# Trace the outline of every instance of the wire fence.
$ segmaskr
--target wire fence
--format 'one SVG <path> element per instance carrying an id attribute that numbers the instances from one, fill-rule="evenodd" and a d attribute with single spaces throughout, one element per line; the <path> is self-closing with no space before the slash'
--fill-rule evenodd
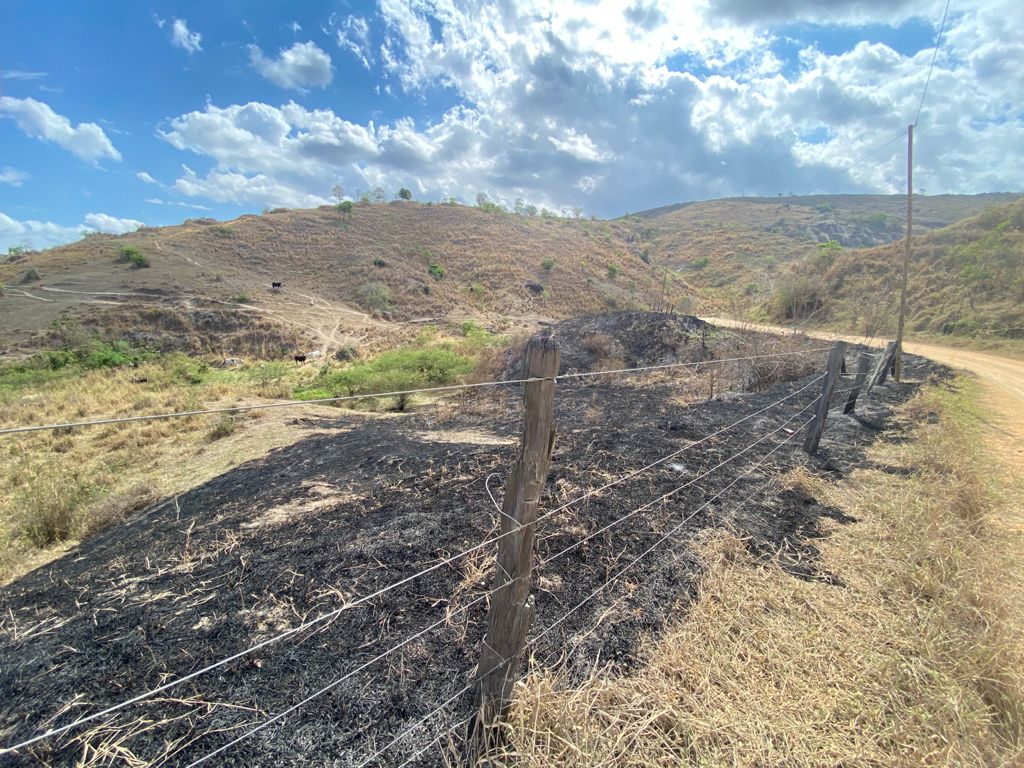
<path id="1" fill-rule="evenodd" d="M 618 515 L 609 522 L 575 538 L 571 543 L 544 557 L 534 552 L 531 558 L 539 570 L 658 505 L 662 505 L 755 450 L 763 452 L 695 508 L 686 512 L 651 544 L 608 577 L 582 600 L 567 608 L 541 630 L 527 639 L 524 649 L 534 649 L 545 638 L 653 554 L 668 546 L 695 517 L 709 508 L 745 478 L 763 468 L 769 460 L 823 415 L 806 416 L 810 410 L 830 406 L 836 397 L 861 388 L 864 377 L 846 376 L 855 380 L 850 386 L 836 387 L 842 376 L 837 370 L 810 377 L 782 397 L 676 449 L 540 513 L 526 524 L 511 518 L 501 533 L 486 536 L 479 543 L 425 565 L 411 574 L 344 602 L 340 607 L 305 620 L 266 639 L 102 709 L 49 728 L 0 750 L 0 754 L 22 753 L 26 748 L 109 718 L 134 705 L 153 699 L 168 691 L 329 622 L 354 609 L 483 550 L 488 549 L 571 508 L 623 484 L 758 417 L 771 420 L 771 427 L 740 449 L 648 501 Z M 506 575 L 509 577 L 454 608 L 450 599 L 433 622 L 352 667 L 298 701 L 255 724 L 189 763 L 188 767 L 206 764 L 243 742 L 286 720 L 314 701 L 451 622 L 453 618 L 489 604 L 495 595 L 517 581 L 528 585 L 532 575 Z M 807 355 L 831 349 L 818 348 L 802 351 L 571 374 L 409 390 L 399 393 L 378 393 L 376 397 L 427 392 L 450 392 L 460 389 L 578 379 L 594 375 L 612 376 L 794 355 Z M 477 676 L 356 764 L 364 767 L 384 759 L 408 738 L 473 690 L 483 678 L 498 671 L 504 676 L 515 674 L 518 660 L 507 659 Z M 39 425 L 0 430 L 0 434 L 163 418 L 182 417 L 242 409 L 206 409 L 191 412 L 88 421 L 59 425 Z M 407 756 L 403 766 L 413 762 L 455 730 L 468 722 L 469 717 L 439 732 Z M 593 628 L 576 637 L 570 648 L 557 648 L 549 654 L 569 658 L 600 623 L 600 618 Z M 812 396 L 817 385 L 822 390 L 793 412 L 776 418 L 773 414 L 795 398 Z M 292 401 L 245 408 L 283 407 L 366 398 L 363 394 L 357 398 L 329 398 L 316 401 Z M 776 477 L 771 474 L 750 496 L 765 489 Z M 504 514 L 490 490 L 487 476 L 486 489 L 499 513 Z M 686 552 L 682 550 L 658 569 L 675 562 Z M 825 413 L 836 411 L 841 406 L 823 408 Z"/>

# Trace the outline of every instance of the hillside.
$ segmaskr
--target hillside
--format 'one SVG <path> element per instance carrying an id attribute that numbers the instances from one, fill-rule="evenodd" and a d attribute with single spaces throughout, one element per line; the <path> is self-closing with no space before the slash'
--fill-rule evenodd
<path id="1" fill-rule="evenodd" d="M 529 329 L 539 322 L 618 308 L 672 308 L 685 312 L 751 314 L 777 294 L 792 264 L 820 264 L 820 256 L 858 246 L 883 246 L 902 237 L 904 197 L 852 195 L 778 198 L 737 198 L 671 206 L 609 221 L 513 215 L 499 209 L 407 202 L 353 205 L 347 213 L 332 206 L 301 210 L 281 209 L 228 221 L 191 219 L 178 226 L 144 229 L 123 236 L 91 235 L 76 243 L 0 262 L 0 283 L 6 286 L 0 306 L 0 326 L 8 355 L 28 348 L 72 346 L 83 337 L 125 338 L 140 346 L 191 353 L 271 359 L 315 349 L 327 354 L 349 346 L 374 352 L 414 335 L 416 323 L 442 318 L 474 318 L 502 330 Z M 920 235 L 1015 198 L 1011 195 L 919 197 L 915 204 Z M 947 307 L 942 318 L 921 319 L 926 327 L 941 327 L 952 314 Z"/>
<path id="2" fill-rule="evenodd" d="M 25 344 L 64 319 L 109 336 L 129 335 L 137 343 L 196 352 L 276 356 L 301 343 L 328 350 L 351 344 L 371 343 L 401 332 L 400 322 L 445 316 L 556 318 L 621 307 L 648 306 L 660 296 L 665 276 L 630 251 L 630 227 L 617 223 L 547 217 L 530 218 L 460 206 L 410 203 L 356 204 L 348 214 L 330 206 L 317 209 L 272 212 L 221 223 L 211 219 L 189 220 L 179 226 L 143 229 L 123 236 L 96 235 L 0 266 L 0 281 L 8 287 L 0 309 L 0 325 L 10 345 Z M 124 248 L 135 249 L 148 263 L 147 268 L 119 262 Z M 668 286 L 674 293 L 687 292 L 673 276 Z M 279 293 L 270 289 L 275 280 L 284 283 Z"/>
<path id="3" fill-rule="evenodd" d="M 730 311 L 738 315 L 747 313 L 775 291 L 787 264 L 816 258 L 820 244 L 834 242 L 842 249 L 881 246 L 903 238 L 907 203 L 903 195 L 825 195 L 770 198 L 735 198 L 674 205 L 630 215 L 625 220 L 632 224 L 637 238 L 654 263 L 676 272 L 696 289 L 687 305 L 703 312 Z M 915 232 L 920 235 L 1020 198 L 1014 194 L 987 194 L 970 196 L 958 195 L 921 196 L 915 197 Z"/>
<path id="4" fill-rule="evenodd" d="M 1000 206 L 953 225 L 914 238 L 908 292 L 908 330 L 919 333 L 983 337 L 1024 338 L 1024 199 L 1008 205 Z M 867 249 L 827 249 L 794 266 L 794 276 L 782 281 L 780 294 L 792 288 L 820 293 L 817 310 L 812 319 L 831 323 L 858 333 L 889 334 L 895 331 L 899 278 L 903 255 L 903 242 Z M 768 306 L 779 319 L 787 310 L 770 300 Z"/>

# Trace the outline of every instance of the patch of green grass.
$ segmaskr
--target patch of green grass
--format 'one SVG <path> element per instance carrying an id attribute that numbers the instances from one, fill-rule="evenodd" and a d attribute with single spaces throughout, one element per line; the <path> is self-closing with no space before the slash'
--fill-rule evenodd
<path id="1" fill-rule="evenodd" d="M 428 266 L 428 272 L 433 279 L 440 280 L 444 278 L 445 272 L 444 267 L 436 262 L 431 262 Z"/>
<path id="2" fill-rule="evenodd" d="M 308 384 L 296 389 L 294 397 L 305 400 L 333 397 L 364 396 L 368 398 L 377 393 L 446 385 L 454 383 L 474 369 L 474 360 L 444 345 L 422 348 L 407 348 L 384 353 L 364 362 L 355 363 L 339 370 L 328 370 Z M 405 410 L 411 399 L 406 395 L 394 395 L 395 410 Z"/>
<path id="3" fill-rule="evenodd" d="M 154 353 L 144 349 L 134 347 L 126 342 L 105 343 L 96 341 L 78 350 L 67 349 L 37 353 L 23 362 L 0 365 L 0 390 L 16 390 L 46 385 L 52 382 L 79 375 L 86 371 L 107 368 L 115 368 L 127 365 L 136 365 L 154 357 Z"/>

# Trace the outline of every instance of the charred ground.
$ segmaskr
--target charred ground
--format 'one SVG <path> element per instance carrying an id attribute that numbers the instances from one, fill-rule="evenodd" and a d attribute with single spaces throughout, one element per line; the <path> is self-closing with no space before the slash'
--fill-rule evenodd
<path id="1" fill-rule="evenodd" d="M 0 741 L 7 744 L 119 701 L 207 664 L 466 549 L 496 530 L 496 514 L 484 483 L 492 472 L 504 477 L 514 457 L 520 420 L 519 392 L 511 387 L 400 417 L 339 412 L 337 418 L 307 423 L 320 432 L 156 506 L 86 543 L 63 559 L 24 577 L 1 591 Z M 539 556 L 548 557 L 742 450 L 742 455 L 676 495 L 542 567 L 537 575 L 535 636 L 772 449 L 808 417 L 820 354 L 799 378 L 749 393 L 725 392 L 704 403 L 707 384 L 698 374 L 677 373 L 642 380 L 598 377 L 560 385 L 556 401 L 557 442 L 542 512 L 756 412 L 806 385 L 801 393 L 664 464 L 539 524 Z M 83 730 L 35 746 L 13 765 L 129 764 L 131 759 L 183 766 L 462 606 L 487 589 L 492 575 L 490 552 L 438 570 L 317 627 Z M 782 553 L 782 563 L 800 578 L 827 578 L 813 562 L 820 520 L 836 514 L 799 492 L 778 487 L 769 479 L 799 465 L 841 476 L 864 459 L 864 446 L 876 439 L 900 439 L 900 427 L 888 421 L 893 406 L 909 397 L 923 380 L 942 372 L 923 360 L 910 358 L 904 384 L 888 383 L 863 400 L 859 418 L 834 417 L 819 456 L 808 461 L 795 437 L 686 524 L 669 547 L 658 550 L 532 648 L 539 662 L 559 655 L 600 621 L 567 662 L 581 676 L 598 658 L 628 669 L 635 661 L 640 639 L 683 611 L 700 583 L 702 570 L 690 544 L 714 530 L 729 527 L 768 560 Z M 479 604 L 302 708 L 301 712 L 218 756 L 218 765 L 356 765 L 470 681 L 487 615 Z M 471 699 L 463 695 L 452 708 L 382 757 L 380 764 L 394 764 L 471 710 Z M 416 764 L 438 765 L 436 748 Z"/>

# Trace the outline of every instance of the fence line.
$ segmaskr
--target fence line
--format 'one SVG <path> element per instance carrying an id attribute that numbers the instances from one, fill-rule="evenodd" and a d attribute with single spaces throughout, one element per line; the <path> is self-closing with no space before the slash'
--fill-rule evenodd
<path id="1" fill-rule="evenodd" d="M 7 754 L 111 714 L 312 627 L 452 563 L 526 527 L 519 525 L 466 550 L 442 559 L 430 566 L 277 635 L 188 674 L 112 706 L 0 750 L 0 754 Z M 295 401 L 167 414 L 0 430 L 0 435 L 21 432 L 198 415 L 361 399 L 545 381 L 555 381 L 595 376 L 679 368 L 793 355 L 803 355 L 829 348 L 800 351 L 583 373 L 439 387 L 306 401 Z M 450 621 L 452 616 L 469 610 L 509 584 L 505 581 L 452 612 L 446 611 L 444 617 L 353 669 L 320 690 L 190 764 L 198 765 L 273 724 L 377 662 Z M 531 647 L 662 544 L 695 516 L 763 463 L 798 434 L 798 428 L 637 557 L 618 571 L 594 592 L 555 621 L 526 644 Z M 625 481 L 721 434 L 727 430 L 789 400 L 825 378 L 823 373 L 784 397 L 674 452 L 570 501 L 537 517 L 534 524 L 598 493 Z M 700 475 L 623 516 L 539 563 L 545 565 L 640 512 L 694 484 L 780 431 L 820 401 L 819 397 L 792 415 L 778 427 Z M 473 682 L 416 724 L 402 733 L 359 765 L 364 766 L 479 682 L 479 675 Z M 851 387 L 832 394 L 840 394 L 856 388 Z M 490 671 L 507 665 L 507 660 Z"/>
<path id="2" fill-rule="evenodd" d="M 344 605 L 337 609 L 325 613 L 229 656 L 121 702 L 62 726 L 56 727 L 14 745 L 0 749 L 0 754 L 11 752 L 63 733 L 106 716 L 184 683 L 331 619 L 390 591 L 451 564 L 460 559 L 519 531 L 519 526 L 485 540 L 469 548 L 440 560 L 434 564 Z M 796 391 L 759 410 L 747 415 L 712 434 L 692 442 L 652 463 L 619 478 L 539 516 L 536 523 L 546 519 L 572 505 L 608 488 L 612 487 L 689 450 L 747 420 L 786 401 L 807 389 L 824 376 L 818 376 Z"/>
<path id="3" fill-rule="evenodd" d="M 530 383 L 546 379 L 522 378 L 516 379 L 449 385 L 305 400 L 291 400 L 242 406 L 211 408 L 159 414 L 108 418 L 73 422 L 26 426 L 0 429 L 0 436 L 41 431 L 76 428 L 218 414 L 356 401 L 377 398 L 404 396 Z M 688 367 L 698 367 L 722 363 L 754 360 L 764 358 L 811 354 L 828 348 L 810 349 L 750 356 L 646 366 L 597 372 L 587 372 L 560 374 L 552 378 L 556 381 L 600 375 L 609 375 Z"/>
<path id="4" fill-rule="evenodd" d="M 694 517 L 723 495 L 726 491 L 763 464 L 767 459 L 800 433 L 797 429 L 713 496 L 688 515 L 632 561 L 620 569 L 597 589 L 569 610 L 564 612 L 549 626 L 527 642 L 527 647 L 535 645 L 538 641 L 595 597 L 627 571 L 669 539 Z M 476 686 L 474 681 L 456 692 L 425 716 L 401 732 L 383 747 L 374 751 L 369 757 L 357 764 L 356 768 L 363 768 L 381 756 L 389 749 Z M 437 741 L 437 737 L 424 748 L 401 765 L 406 765 L 425 751 Z M 472 715 L 439 734 L 442 736 L 450 732 L 461 723 L 468 723 Z M 506 663 L 503 662 L 487 672 L 491 674 Z M 671 495 L 667 495 L 648 503 L 645 507 Z M 807 420 L 804 425 L 811 421 Z"/>
<path id="5" fill-rule="evenodd" d="M 507 587 L 507 583 L 493 588 L 451 613 L 446 613 L 445 617 L 363 664 L 324 686 L 298 703 L 276 714 L 235 739 L 219 747 L 198 761 L 190 764 L 189 768 L 207 760 L 286 717 L 306 704 L 333 689 L 359 672 L 447 622 L 453 616 L 463 612 L 499 591 Z M 791 416 L 781 425 L 711 469 L 704 472 L 692 480 L 633 510 L 626 515 L 617 519 L 613 524 L 593 533 L 571 546 L 552 556 L 541 561 L 540 565 L 547 564 L 611 527 L 620 523 L 659 502 L 666 500 L 679 491 L 706 477 L 733 459 L 739 457 L 779 431 L 811 407 L 812 403 Z M 765 458 L 794 436 L 790 435 Z M 456 697 L 465 692 L 460 690 Z M 755 467 L 763 463 L 763 458 Z M 475 683 L 471 683 L 467 689 L 472 687 Z"/>

